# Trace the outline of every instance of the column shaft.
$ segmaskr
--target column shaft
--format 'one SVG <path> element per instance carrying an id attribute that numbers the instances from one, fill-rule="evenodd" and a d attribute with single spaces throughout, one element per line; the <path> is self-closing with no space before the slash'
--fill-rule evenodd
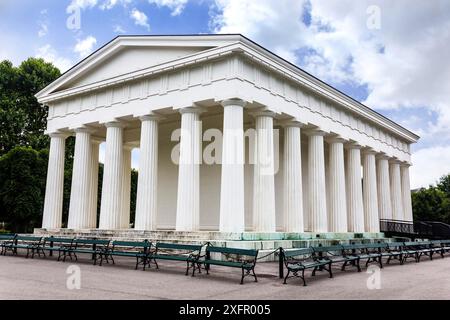
<path id="1" fill-rule="evenodd" d="M 91 184 L 91 138 L 91 134 L 85 129 L 76 129 L 76 135 L 73 168 L 70 199 L 69 210 L 68 229 L 82 229 L 91 228 L 89 217 L 91 202 L 90 198 Z"/>
<path id="2" fill-rule="evenodd" d="M 186 108 L 181 110 L 182 115 L 181 120 L 180 154 L 179 165 L 178 187 L 177 200 L 176 231 L 195 231 L 199 230 L 200 224 L 200 210 L 199 206 L 200 196 L 200 176 L 199 168 L 201 160 L 201 137 L 202 129 L 199 114 L 199 110 L 195 108 Z"/>
<path id="3" fill-rule="evenodd" d="M 363 155 L 363 190 L 364 210 L 365 232 L 379 232 L 378 201 L 377 195 L 376 166 L 375 153 L 371 152 L 364 152 Z"/>
<path id="4" fill-rule="evenodd" d="M 390 163 L 390 177 L 391 195 L 392 211 L 392 215 L 394 220 L 404 220 L 403 205 L 401 185 L 400 168 L 399 163 L 395 161 Z"/>
<path id="5" fill-rule="evenodd" d="M 364 213 L 362 191 L 361 162 L 360 147 L 350 146 L 347 152 L 347 173 L 346 177 L 347 187 L 346 191 L 347 195 L 348 223 L 349 232 L 361 233 L 364 232 Z"/>
<path id="6" fill-rule="evenodd" d="M 157 206 L 158 163 L 158 119 L 154 116 L 146 116 L 141 118 L 141 128 L 140 151 L 139 170 L 137 196 L 136 203 L 136 208 L 135 229 L 142 230 L 156 230 Z"/>
<path id="7" fill-rule="evenodd" d="M 329 213 L 328 220 L 328 224 L 329 232 L 343 233 L 348 231 L 347 218 L 347 212 L 345 182 L 345 169 L 343 140 L 340 139 L 330 140 L 329 147 L 329 185 L 328 209 Z"/>
<path id="8" fill-rule="evenodd" d="M 301 149 L 301 129 L 299 126 L 287 125 L 284 130 L 284 202 L 284 232 L 304 232 L 302 190 Z"/>
<path id="9" fill-rule="evenodd" d="M 392 219 L 391 191 L 390 186 L 389 167 L 388 158 L 382 156 L 377 159 L 377 189 L 378 199 L 379 215 L 380 219 Z"/>
<path id="10" fill-rule="evenodd" d="M 223 137 L 221 173 L 220 215 L 220 223 L 219 230 L 222 232 L 245 232 L 244 207 L 244 143 L 243 120 L 243 108 L 246 102 L 236 99 L 228 100 L 221 102 L 224 108 Z"/>
<path id="11" fill-rule="evenodd" d="M 328 223 L 327 222 L 327 210 L 326 199 L 325 172 L 324 147 L 323 132 L 313 132 L 309 134 L 308 159 L 308 173 L 309 195 L 309 230 L 313 232 L 327 232 Z"/>
<path id="12" fill-rule="evenodd" d="M 274 152 L 273 129 L 273 122 L 272 113 L 262 113 L 255 114 L 256 120 L 255 155 L 253 197 L 253 219 L 254 231 L 259 232 L 276 232 L 275 215 L 275 202 L 274 169 Z"/>
<path id="13" fill-rule="evenodd" d="M 121 225 L 122 199 L 123 199 L 122 192 L 123 158 L 122 146 L 123 144 L 123 128 L 121 124 L 117 122 L 111 122 L 106 124 L 107 130 L 104 170 L 102 188 L 102 193 L 100 215 L 100 220 L 99 229 L 120 229 Z"/>
<path id="14" fill-rule="evenodd" d="M 402 194 L 403 204 L 404 216 L 403 220 L 408 221 L 413 221 L 413 216 L 411 198 L 410 178 L 409 169 L 409 165 L 402 165 L 400 169 L 401 169 Z"/>
<path id="15" fill-rule="evenodd" d="M 90 188 L 90 200 L 89 219 L 88 217 L 89 224 L 89 228 L 96 228 L 97 224 L 97 218 L 98 196 L 98 181 L 99 159 L 99 142 L 95 141 L 91 141 L 91 165 Z"/>
<path id="16" fill-rule="evenodd" d="M 127 146 L 123 146 L 123 159 L 122 194 L 123 197 L 122 202 L 122 210 L 121 221 L 120 225 L 122 229 L 129 229 L 130 221 L 131 184 L 131 147 Z"/>
<path id="17" fill-rule="evenodd" d="M 64 169 L 65 147 L 65 136 L 61 134 L 56 133 L 50 135 L 50 146 L 47 175 L 46 184 L 42 228 L 52 229 L 61 228 L 62 220 L 63 195 L 64 193 Z"/>

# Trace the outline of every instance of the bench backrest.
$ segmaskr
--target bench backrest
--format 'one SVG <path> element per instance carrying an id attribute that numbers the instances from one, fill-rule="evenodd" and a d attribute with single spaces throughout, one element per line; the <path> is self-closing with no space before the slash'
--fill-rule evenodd
<path id="1" fill-rule="evenodd" d="M 390 249 L 394 249 L 403 247 L 404 245 L 404 243 L 402 242 L 390 242 L 392 243 L 387 243 L 387 247 Z"/>
<path id="2" fill-rule="evenodd" d="M 141 248 L 146 249 L 150 247 L 152 243 L 146 240 L 144 241 L 128 241 L 116 240 L 112 242 L 113 248 L 118 247 L 137 248 Z"/>
<path id="3" fill-rule="evenodd" d="M 0 234 L 0 241 L 5 240 L 11 240 L 15 239 L 16 235 L 14 234 Z"/>
<path id="4" fill-rule="evenodd" d="M 206 248 L 206 252 L 218 253 L 227 254 L 232 254 L 248 256 L 257 257 L 258 253 L 258 250 L 249 249 L 233 248 L 225 247 L 207 246 Z"/>
<path id="5" fill-rule="evenodd" d="M 196 251 L 200 251 L 203 245 L 183 244 L 171 243 L 167 243 L 159 242 L 154 246 L 158 249 L 156 250 L 160 249 L 179 250 Z"/>
<path id="6" fill-rule="evenodd" d="M 320 246 L 312 247 L 313 251 L 316 253 L 323 253 L 332 252 L 330 253 L 342 252 L 343 248 L 343 246 L 341 245 L 335 245 L 331 246 Z"/>
<path id="7" fill-rule="evenodd" d="M 75 244 L 93 245 L 108 246 L 110 241 L 111 240 L 93 239 L 87 239 L 75 238 L 73 241 L 74 245 Z"/>
<path id="8" fill-rule="evenodd" d="M 283 255 L 284 259 L 296 257 L 301 256 L 311 256 L 314 252 L 313 248 L 309 247 L 310 248 L 304 248 L 288 250 L 283 250 Z"/>
<path id="9" fill-rule="evenodd" d="M 440 240 L 440 242 L 442 245 L 446 245 L 450 244 L 450 240 L 446 239 L 448 240 Z"/>
<path id="10" fill-rule="evenodd" d="M 16 236 L 15 240 L 18 241 L 40 242 L 42 239 L 42 237 L 30 236 L 23 236 L 17 235 L 19 236 Z"/>
<path id="11" fill-rule="evenodd" d="M 51 237 L 46 237 L 44 240 L 45 243 L 67 243 L 71 244 L 72 243 L 74 239 L 73 238 L 69 238 Z"/>
<path id="12" fill-rule="evenodd" d="M 408 242 L 404 242 L 404 245 L 408 247 L 427 246 L 430 246 L 431 242 L 427 241 L 415 242 L 410 241 Z"/>

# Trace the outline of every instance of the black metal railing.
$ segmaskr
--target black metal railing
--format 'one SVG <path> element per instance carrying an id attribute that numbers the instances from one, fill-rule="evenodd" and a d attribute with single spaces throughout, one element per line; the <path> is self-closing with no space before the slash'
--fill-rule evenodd
<path id="1" fill-rule="evenodd" d="M 388 236 L 410 236 L 415 235 L 414 224 L 413 222 L 409 221 L 395 220 L 381 219 L 380 222 L 380 231 L 384 233 Z"/>
<path id="2" fill-rule="evenodd" d="M 431 221 L 416 221 L 416 222 L 388 219 L 380 219 L 380 231 L 384 233 L 387 236 L 400 236 L 412 238 L 442 239 L 450 239 L 450 225 L 441 222 Z"/>

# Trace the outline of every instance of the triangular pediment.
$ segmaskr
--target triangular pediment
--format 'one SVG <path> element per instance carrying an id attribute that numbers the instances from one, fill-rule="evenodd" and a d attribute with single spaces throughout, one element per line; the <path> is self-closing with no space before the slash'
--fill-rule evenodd
<path id="1" fill-rule="evenodd" d="M 194 36 L 119 36 L 96 51 L 63 74 L 62 76 L 35 95 L 38 99 L 51 94 L 69 89 L 82 87 L 135 72 L 153 67 L 172 61 L 200 53 L 204 51 L 240 41 L 240 35 L 196 35 Z"/>

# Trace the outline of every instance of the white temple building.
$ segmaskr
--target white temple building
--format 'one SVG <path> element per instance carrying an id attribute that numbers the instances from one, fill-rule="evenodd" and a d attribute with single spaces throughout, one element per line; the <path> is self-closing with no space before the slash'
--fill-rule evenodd
<path id="1" fill-rule="evenodd" d="M 380 219 L 412 221 L 409 173 L 411 162 L 410 146 L 420 137 L 342 93 L 241 35 L 187 35 L 183 36 L 119 36 L 80 62 L 36 95 L 39 102 L 49 107 L 47 133 L 51 139 L 42 230 L 61 230 L 62 222 L 65 141 L 68 136 L 75 136 L 75 150 L 67 230 L 171 230 L 187 232 L 210 231 L 228 233 L 249 232 L 267 234 L 280 233 L 379 233 Z M 131 150 L 139 147 L 138 185 L 135 222 L 130 225 Z M 104 176 L 101 195 L 97 194 L 99 159 L 99 146 L 105 142 Z M 97 217 L 97 198 L 101 196 L 100 217 Z"/>

